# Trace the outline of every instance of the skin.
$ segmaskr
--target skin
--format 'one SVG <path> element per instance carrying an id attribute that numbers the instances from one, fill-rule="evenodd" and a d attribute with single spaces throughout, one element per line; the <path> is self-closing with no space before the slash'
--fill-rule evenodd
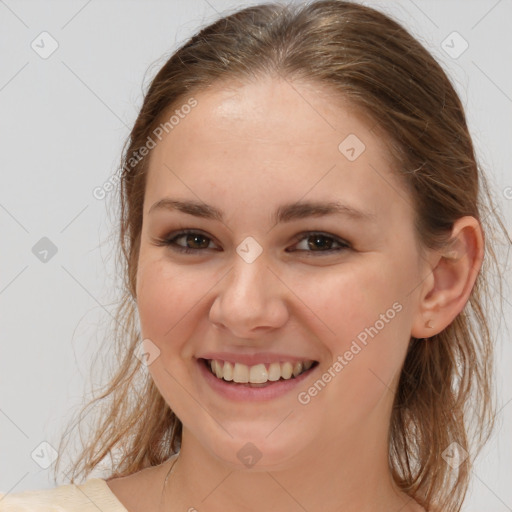
<path id="1" fill-rule="evenodd" d="M 483 257 L 483 239 L 479 224 L 472 216 L 459 219 L 453 227 L 455 253 L 448 255 L 430 250 L 421 255 L 414 231 L 412 201 L 394 173 L 385 140 L 355 109 L 317 86 L 265 77 L 254 83 L 218 85 L 194 95 L 199 104 L 151 151 L 137 277 L 137 301 L 143 338 L 151 340 L 161 353 L 147 368 L 162 395 L 183 423 L 182 449 L 160 502 L 164 480 L 172 461 L 125 478 L 108 481 L 109 486 L 130 512 L 147 509 L 217 511 L 233 510 L 326 511 L 420 511 L 422 507 L 395 488 L 388 467 L 387 438 L 394 393 L 410 337 L 427 338 L 444 329 L 465 306 Z M 235 403 L 215 393 L 199 373 L 196 358 L 206 351 L 223 351 L 239 353 L 278 352 L 320 362 L 300 388 L 271 401 Z M 271 217 L 278 206 L 299 200 L 336 201 L 370 212 L 375 218 L 368 222 L 337 215 L 314 216 L 276 224 Z M 376 322 L 396 302 L 402 308 L 306 406 L 298 402 L 297 393 L 308 389 L 348 349 L 357 335 Z M 201 218 L 178 211 L 148 209 L 163 197 L 204 202 L 223 211 L 223 221 Z M 206 237 L 195 254 L 184 254 L 156 242 L 184 228 L 199 230 Z M 318 231 L 350 243 L 350 248 L 330 253 L 293 238 L 299 233 Z M 249 235 L 259 243 L 263 252 L 253 263 L 246 263 L 235 249 Z M 352 162 L 337 147 L 350 134 L 355 134 L 367 148 Z M 262 457 L 251 469 L 243 465 L 236 454 L 248 442 L 254 443 Z M 189 247 L 199 245 L 189 236 Z M 185 247 L 186 236 L 176 242 Z"/>

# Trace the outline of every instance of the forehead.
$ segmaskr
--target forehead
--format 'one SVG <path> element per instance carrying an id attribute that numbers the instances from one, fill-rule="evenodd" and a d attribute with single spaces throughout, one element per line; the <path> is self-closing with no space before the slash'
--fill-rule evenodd
<path id="1" fill-rule="evenodd" d="M 217 85 L 193 95 L 198 104 L 185 115 L 180 116 L 180 120 L 151 152 L 149 173 L 147 182 L 145 211 L 165 193 L 176 195 L 176 191 L 186 196 L 195 195 L 201 199 L 211 198 L 213 192 L 224 201 L 245 201 L 257 198 L 268 202 L 283 196 L 297 200 L 308 193 L 308 199 L 339 199 L 340 194 L 356 203 L 388 208 L 390 201 L 395 201 L 401 185 L 391 171 L 392 165 L 387 148 L 387 141 L 373 130 L 373 126 L 352 106 L 321 86 L 293 83 L 283 80 L 267 79 L 252 83 Z M 185 98 L 174 106 L 171 114 L 189 99 Z"/>

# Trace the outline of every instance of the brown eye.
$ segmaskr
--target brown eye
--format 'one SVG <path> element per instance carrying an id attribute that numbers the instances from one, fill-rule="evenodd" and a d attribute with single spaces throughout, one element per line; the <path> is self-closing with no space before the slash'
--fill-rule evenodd
<path id="1" fill-rule="evenodd" d="M 218 246 L 213 242 L 211 238 L 200 232 L 196 231 L 190 231 L 186 230 L 177 233 L 171 234 L 166 238 L 156 240 L 157 245 L 164 246 L 168 246 L 174 250 L 186 253 L 198 253 L 208 249 L 220 250 Z"/>
<path id="2" fill-rule="evenodd" d="M 198 234 L 185 234 L 177 237 L 173 240 L 176 242 L 176 240 L 183 238 L 186 240 L 186 247 L 192 249 L 199 249 L 208 248 L 210 243 L 210 239 L 204 235 Z M 177 244 L 180 245 L 182 244 Z"/>
<path id="3" fill-rule="evenodd" d="M 298 243 L 294 246 L 293 250 L 308 253 L 316 252 L 317 253 L 332 253 L 342 251 L 350 248 L 350 244 L 336 237 L 321 233 L 307 233 L 296 236 Z"/>
<path id="4" fill-rule="evenodd" d="M 313 235 L 307 238 L 308 242 L 308 248 L 312 250 L 325 250 L 323 249 L 329 250 L 331 249 L 334 241 L 332 238 L 321 235 Z"/>

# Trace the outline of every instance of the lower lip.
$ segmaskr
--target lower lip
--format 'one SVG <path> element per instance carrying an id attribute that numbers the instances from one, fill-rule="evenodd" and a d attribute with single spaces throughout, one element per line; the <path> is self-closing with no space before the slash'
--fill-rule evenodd
<path id="1" fill-rule="evenodd" d="M 221 395 L 229 399 L 239 401 L 263 401 L 275 399 L 286 394 L 301 385 L 302 382 L 309 377 L 311 373 L 315 370 L 317 365 L 303 373 L 297 377 L 286 380 L 281 380 L 273 382 L 264 387 L 251 387 L 236 383 L 228 382 L 218 378 L 211 373 L 202 359 L 197 361 L 201 373 L 212 389 Z"/>

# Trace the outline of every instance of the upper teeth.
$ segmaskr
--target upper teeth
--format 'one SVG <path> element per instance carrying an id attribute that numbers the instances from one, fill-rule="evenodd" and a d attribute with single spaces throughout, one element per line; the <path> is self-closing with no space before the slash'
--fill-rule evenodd
<path id="1" fill-rule="evenodd" d="M 268 381 L 277 381 L 281 378 L 287 380 L 292 377 L 296 377 L 304 371 L 308 370 L 312 366 L 314 361 L 310 360 L 296 363 L 288 362 L 279 363 L 279 362 L 270 363 L 268 366 L 262 363 L 252 366 L 248 366 L 244 364 L 217 360 L 209 360 L 208 362 L 212 371 L 218 378 L 239 383 L 265 383 Z"/>

